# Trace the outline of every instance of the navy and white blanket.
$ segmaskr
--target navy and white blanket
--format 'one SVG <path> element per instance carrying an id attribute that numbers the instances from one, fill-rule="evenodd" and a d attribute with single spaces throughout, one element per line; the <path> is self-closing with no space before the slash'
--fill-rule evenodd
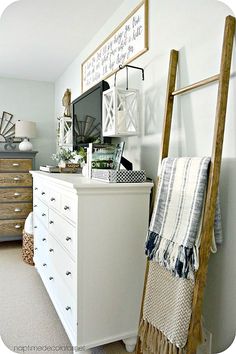
<path id="1" fill-rule="evenodd" d="M 157 262 L 172 272 L 176 276 L 186 278 L 194 278 L 194 273 L 199 267 L 198 251 L 200 243 L 200 236 L 205 196 L 208 179 L 208 174 L 210 163 L 210 157 L 205 157 L 201 158 L 195 157 L 193 158 L 185 157 L 183 158 L 167 158 L 163 160 L 160 175 L 157 196 L 146 242 L 145 252 L 149 259 Z M 219 209 L 217 209 L 215 220 L 215 240 L 219 245 L 222 241 L 222 234 L 220 214 Z"/>

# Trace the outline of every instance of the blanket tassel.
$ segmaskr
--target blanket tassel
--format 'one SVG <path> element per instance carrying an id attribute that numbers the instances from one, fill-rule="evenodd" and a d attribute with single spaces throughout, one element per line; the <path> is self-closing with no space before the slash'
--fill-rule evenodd
<path id="1" fill-rule="evenodd" d="M 149 323 L 143 319 L 142 319 L 139 330 L 139 334 L 141 343 L 141 350 L 143 354 L 185 354 L 185 348 L 179 348 L 174 344 L 169 341 L 163 333 Z"/>

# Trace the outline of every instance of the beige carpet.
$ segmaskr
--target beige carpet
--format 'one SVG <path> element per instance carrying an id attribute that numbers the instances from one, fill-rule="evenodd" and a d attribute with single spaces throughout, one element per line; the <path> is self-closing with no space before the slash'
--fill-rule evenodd
<path id="1" fill-rule="evenodd" d="M 21 244 L 16 242 L 9 242 L 7 243 L 0 243 L 0 335 L 3 341 L 8 348 L 18 353 L 33 354 L 43 353 L 52 354 L 71 354 L 72 350 L 66 350 L 66 346 L 70 347 L 71 345 L 55 310 L 35 268 L 23 262 L 21 256 Z M 122 354 L 127 353 L 122 342 L 116 342 L 93 350 L 93 354 Z M 51 347 L 56 346 L 58 350 L 33 350 L 35 346 L 44 346 Z M 19 346 L 26 346 L 25 351 Z M 64 348 L 59 350 L 60 346 Z"/>

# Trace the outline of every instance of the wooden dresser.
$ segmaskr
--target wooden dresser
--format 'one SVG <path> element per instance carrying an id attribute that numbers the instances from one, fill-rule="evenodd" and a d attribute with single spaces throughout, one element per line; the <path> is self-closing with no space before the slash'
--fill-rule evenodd
<path id="1" fill-rule="evenodd" d="M 152 183 L 117 183 L 109 184 L 88 179 L 80 175 L 62 174 L 48 174 L 44 172 L 33 171 L 34 227 L 34 262 L 44 284 L 73 346 L 77 346 L 80 353 L 91 353 L 90 348 L 122 339 L 128 351 L 133 351 L 137 335 L 145 266 L 144 244 L 148 227 L 149 213 L 149 200 Z"/>
<path id="2" fill-rule="evenodd" d="M 36 152 L 0 152 L 0 241 L 16 240 L 21 238 L 25 220 L 28 215 L 32 210 L 32 178 L 29 170 L 34 169 L 35 158 Z"/>

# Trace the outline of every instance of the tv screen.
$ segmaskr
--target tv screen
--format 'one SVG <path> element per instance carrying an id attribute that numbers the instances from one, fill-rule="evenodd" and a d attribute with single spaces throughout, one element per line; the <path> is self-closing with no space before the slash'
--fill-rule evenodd
<path id="1" fill-rule="evenodd" d="M 94 142 L 99 138 L 101 142 L 110 142 L 110 138 L 102 138 L 102 95 L 103 91 L 109 89 L 109 85 L 106 81 L 102 81 L 84 93 L 72 102 L 73 120 L 73 146 L 74 150 L 78 149 L 81 146 L 88 146 L 89 143 Z"/>

